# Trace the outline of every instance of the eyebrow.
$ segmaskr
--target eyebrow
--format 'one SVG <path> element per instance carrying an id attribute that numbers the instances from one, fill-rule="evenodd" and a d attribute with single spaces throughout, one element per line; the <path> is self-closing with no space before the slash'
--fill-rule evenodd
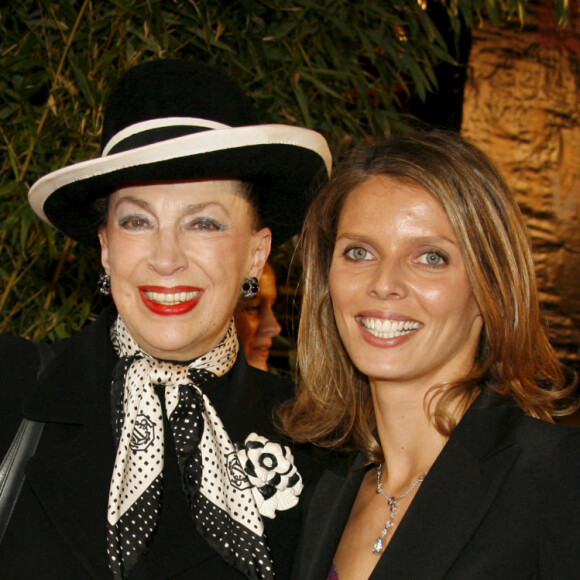
<path id="1" fill-rule="evenodd" d="M 445 236 L 417 236 L 419 237 L 410 236 L 409 239 L 416 243 L 419 243 L 425 245 L 435 245 L 443 243 L 447 243 L 457 247 L 459 246 L 457 242 Z M 346 232 L 336 236 L 335 243 L 345 239 L 373 245 L 374 243 L 372 238 L 370 238 L 364 234 L 361 234 Z"/>
<path id="2" fill-rule="evenodd" d="M 185 215 L 198 213 L 198 212 L 202 211 L 208 207 L 214 205 L 222 209 L 227 212 L 227 210 L 218 201 L 212 201 L 210 202 L 204 202 L 196 204 L 189 204 L 184 207 L 185 211 L 183 212 Z M 130 202 L 148 211 L 152 212 L 151 205 L 146 201 L 140 198 L 128 195 L 120 198 L 115 202 L 114 206 L 115 210 L 122 202 Z"/>
<path id="3" fill-rule="evenodd" d="M 132 196 L 125 196 L 116 200 L 113 207 L 115 210 L 122 202 L 129 202 L 139 206 L 145 209 L 149 209 L 150 205 L 143 200 Z"/>

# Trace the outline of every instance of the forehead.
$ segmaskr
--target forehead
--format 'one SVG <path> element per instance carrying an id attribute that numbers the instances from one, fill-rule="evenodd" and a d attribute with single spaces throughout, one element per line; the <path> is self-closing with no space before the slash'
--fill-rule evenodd
<path id="1" fill-rule="evenodd" d="M 156 208 L 162 208 L 166 206 L 183 206 L 215 203 L 224 206 L 225 208 L 234 207 L 240 210 L 245 207 L 249 209 L 250 205 L 246 198 L 243 183 L 238 180 L 193 180 L 187 181 L 144 183 L 128 184 L 116 189 L 110 196 L 110 207 L 113 207 L 121 201 L 126 199 L 137 202 Z"/>
<path id="2" fill-rule="evenodd" d="M 368 226 L 378 223 L 385 223 L 395 221 L 399 224 L 407 222 L 414 222 L 437 223 L 439 227 L 443 227 L 448 230 L 452 229 L 450 221 L 442 204 L 423 186 L 415 182 L 383 176 L 374 176 L 367 179 L 355 188 L 347 197 L 341 212 L 338 226 L 339 230 L 346 225 L 359 222 Z"/>

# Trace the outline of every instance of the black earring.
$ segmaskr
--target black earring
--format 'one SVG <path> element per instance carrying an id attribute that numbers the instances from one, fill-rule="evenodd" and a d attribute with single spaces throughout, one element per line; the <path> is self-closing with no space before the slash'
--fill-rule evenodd
<path id="1" fill-rule="evenodd" d="M 111 292 L 110 279 L 110 275 L 106 274 L 100 274 L 98 281 L 98 287 L 100 292 L 104 295 L 108 296 Z"/>
<path id="2" fill-rule="evenodd" d="M 242 286 L 242 296 L 246 298 L 251 299 L 255 298 L 259 290 L 258 278 L 254 277 L 246 277 Z"/>

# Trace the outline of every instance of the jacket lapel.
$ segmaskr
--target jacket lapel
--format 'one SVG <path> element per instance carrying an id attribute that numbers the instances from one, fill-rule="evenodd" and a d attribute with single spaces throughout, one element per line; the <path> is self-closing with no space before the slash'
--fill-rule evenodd
<path id="1" fill-rule="evenodd" d="M 296 580 L 319 580 L 327 578 L 336 550 L 366 470 L 353 468 L 347 475 L 341 475 L 331 470 L 326 470 L 318 482 L 309 499 L 307 515 L 303 524 L 302 535 L 297 552 L 297 558 L 292 577 Z"/>
<path id="2" fill-rule="evenodd" d="M 520 452 L 513 439 L 511 428 L 522 416 L 521 410 L 485 390 L 462 419 L 430 471 L 369 579 L 378 580 L 385 577 L 409 580 L 440 579 L 444 577 L 492 504 Z M 293 577 L 297 580 L 325 580 L 345 525 L 364 475 L 364 469 L 354 469 L 342 476 L 328 470 L 318 483 L 310 503 Z"/>
<path id="3" fill-rule="evenodd" d="M 372 575 L 370 579 L 381 578 L 387 571 L 389 576 L 409 580 L 429 578 L 435 580 L 444 577 L 488 511 L 520 452 L 510 432 L 511 427 L 523 414 L 515 407 L 503 404 L 490 393 L 486 391 L 465 415 L 432 468 Z"/>

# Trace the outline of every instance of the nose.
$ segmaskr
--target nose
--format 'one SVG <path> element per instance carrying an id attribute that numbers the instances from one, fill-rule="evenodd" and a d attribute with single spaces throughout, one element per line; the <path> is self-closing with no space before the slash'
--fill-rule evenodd
<path id="1" fill-rule="evenodd" d="M 403 270 L 400 264 L 395 261 L 384 260 L 378 263 L 369 284 L 369 294 L 380 299 L 399 299 L 404 297 L 407 292 L 406 282 Z"/>
<path id="2" fill-rule="evenodd" d="M 269 306 L 263 310 L 263 314 L 260 323 L 259 332 L 264 335 L 272 337 L 276 336 L 280 334 L 282 329 L 271 307 Z"/>
<path id="3" fill-rule="evenodd" d="M 163 276 L 169 276 L 186 267 L 187 263 L 186 255 L 182 246 L 182 243 L 177 232 L 171 228 L 161 228 L 155 238 L 155 245 L 152 249 L 150 264 L 151 269 Z"/>

